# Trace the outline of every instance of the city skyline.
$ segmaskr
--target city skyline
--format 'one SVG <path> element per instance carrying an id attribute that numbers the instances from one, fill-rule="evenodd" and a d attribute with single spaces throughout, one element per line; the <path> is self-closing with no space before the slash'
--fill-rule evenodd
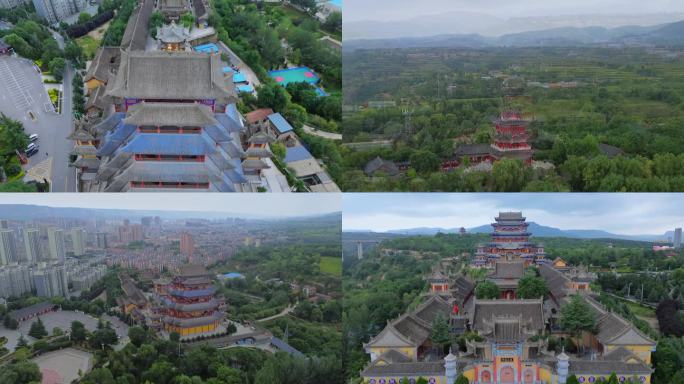
<path id="1" fill-rule="evenodd" d="M 622 235 L 661 235 L 683 225 L 684 221 L 678 206 L 676 194 L 562 194 L 557 193 L 525 194 L 476 194 L 472 193 L 450 194 L 435 193 L 427 194 L 345 194 L 343 198 L 343 230 L 369 230 L 377 232 L 425 227 L 434 228 L 471 228 L 489 224 L 499 211 L 522 211 L 528 222 L 568 230 L 574 229 L 601 230 Z"/>
<path id="2" fill-rule="evenodd" d="M 244 218 L 278 218 L 312 216 L 341 212 L 341 198 L 333 194 L 315 194 L 309 197 L 300 194 L 274 195 L 265 200 L 258 194 L 175 194 L 129 195 L 113 194 L 79 195 L 79 199 L 74 199 L 68 195 L 20 194 L 4 194 L 0 207 L 0 217 L 2 217 L 3 205 L 21 204 L 57 208 L 72 208 L 170 212 L 187 214 L 213 212 Z"/>

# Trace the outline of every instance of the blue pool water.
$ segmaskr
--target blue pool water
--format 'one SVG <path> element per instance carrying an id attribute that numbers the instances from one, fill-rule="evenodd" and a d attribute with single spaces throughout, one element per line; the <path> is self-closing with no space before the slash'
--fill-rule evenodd
<path id="1" fill-rule="evenodd" d="M 329 0 L 328 2 L 332 4 L 341 8 L 342 8 L 342 0 Z"/>

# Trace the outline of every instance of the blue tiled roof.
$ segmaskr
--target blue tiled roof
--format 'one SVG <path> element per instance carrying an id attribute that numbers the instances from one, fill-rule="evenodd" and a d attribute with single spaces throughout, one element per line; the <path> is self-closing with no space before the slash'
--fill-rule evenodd
<path id="1" fill-rule="evenodd" d="M 158 134 L 140 133 L 122 149 L 126 152 L 140 154 L 182 155 L 196 156 L 209 154 L 214 152 L 215 150 L 204 136 L 199 134 Z"/>
<path id="2" fill-rule="evenodd" d="M 216 53 L 220 52 L 216 44 L 212 43 L 208 43 L 208 44 L 199 45 L 195 47 L 194 48 L 195 51 L 205 53 Z"/>
<path id="3" fill-rule="evenodd" d="M 246 93 L 250 93 L 254 92 L 254 89 L 252 85 L 239 85 L 238 87 L 237 85 L 237 90 L 240 92 Z"/>
<path id="4" fill-rule="evenodd" d="M 236 108 L 232 107 L 234 105 L 232 104 L 226 107 L 226 113 L 219 113 L 215 114 L 215 117 L 228 132 L 240 132 L 244 128 L 240 119 L 239 114 Z"/>
<path id="5" fill-rule="evenodd" d="M 293 128 L 285 119 L 280 113 L 275 113 L 268 116 L 268 118 L 272 124 L 273 124 L 277 131 L 281 134 L 288 132 L 293 131 Z"/>
<path id="6" fill-rule="evenodd" d="M 98 150 L 97 156 L 108 156 L 118 149 L 122 142 L 130 136 L 136 129 L 136 127 L 131 125 L 126 125 L 120 122 L 117 127 L 112 131 L 106 134 L 102 144 Z"/>
<path id="7" fill-rule="evenodd" d="M 276 337 L 272 337 L 271 342 L 271 344 L 279 350 L 283 351 L 293 356 L 298 357 L 304 357 L 304 354 L 299 351 L 282 340 Z"/>
<path id="8" fill-rule="evenodd" d="M 301 146 L 297 146 L 293 147 L 287 147 L 286 152 L 285 162 L 287 163 L 304 160 L 308 159 L 313 157 L 305 147 Z"/>

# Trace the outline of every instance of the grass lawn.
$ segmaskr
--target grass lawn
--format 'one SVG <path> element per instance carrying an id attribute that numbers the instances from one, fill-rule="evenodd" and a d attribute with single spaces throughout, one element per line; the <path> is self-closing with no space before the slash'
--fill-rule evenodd
<path id="1" fill-rule="evenodd" d="M 85 57 L 89 60 L 93 59 L 99 46 L 100 42 L 92 37 L 87 35 L 80 38 L 76 39 L 76 43 L 83 49 Z"/>
<path id="2" fill-rule="evenodd" d="M 624 301 L 628 306 L 631 312 L 638 316 L 654 318 L 656 317 L 654 309 L 647 307 L 631 302 L 628 301 Z"/>
<path id="3" fill-rule="evenodd" d="M 321 257 L 320 268 L 321 272 L 335 276 L 341 276 L 342 272 L 342 262 L 341 258 L 331 257 Z"/>

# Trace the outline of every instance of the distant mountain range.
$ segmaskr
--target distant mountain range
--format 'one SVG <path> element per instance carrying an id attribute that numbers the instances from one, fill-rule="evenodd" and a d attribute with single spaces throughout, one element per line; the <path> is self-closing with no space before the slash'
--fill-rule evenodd
<path id="1" fill-rule="evenodd" d="M 638 46 L 647 45 L 670 46 L 684 46 L 684 20 L 676 22 L 651 26 L 623 26 L 612 28 L 590 26 L 586 27 L 564 27 L 507 34 L 497 37 L 487 37 L 480 34 L 445 34 L 422 37 L 412 37 L 381 39 L 374 39 L 344 40 L 344 50 L 391 48 L 438 48 L 484 48 L 507 47 L 552 47 L 595 46 Z"/>
<path id="2" fill-rule="evenodd" d="M 206 212 L 196 211 L 170 211 L 115 209 L 75 208 L 52 207 L 35 205 L 12 204 L 0 205 L 0 219 L 19 220 L 31 220 L 58 217 L 77 219 L 91 219 L 94 217 L 106 219 L 116 219 L 127 218 L 131 219 L 149 216 L 157 216 L 168 219 L 204 219 L 215 220 L 231 218 L 240 218 L 257 220 L 261 220 L 265 219 L 274 220 L 284 219 L 284 217 L 278 217 L 254 214 L 254 215 L 235 214 L 228 212 L 224 212 L 210 211 Z M 325 217 L 333 215 L 340 216 L 339 212 L 334 214 L 315 216 L 316 217 Z M 296 216 L 299 217 L 315 217 L 311 215 Z"/>
<path id="3" fill-rule="evenodd" d="M 536 237 L 559 237 L 583 239 L 614 239 L 638 241 L 653 241 L 666 240 L 674 236 L 673 230 L 661 235 L 624 235 L 616 234 L 601 230 L 591 230 L 585 229 L 567 230 L 541 225 L 534 222 L 529 222 L 529 230 L 532 235 Z M 431 236 L 440 233 L 459 233 L 460 228 L 432 228 L 422 227 L 387 231 L 387 233 L 400 235 L 422 235 Z M 494 230 L 489 224 L 467 229 L 467 233 L 490 233 Z M 365 231 L 353 231 L 357 233 Z"/>

